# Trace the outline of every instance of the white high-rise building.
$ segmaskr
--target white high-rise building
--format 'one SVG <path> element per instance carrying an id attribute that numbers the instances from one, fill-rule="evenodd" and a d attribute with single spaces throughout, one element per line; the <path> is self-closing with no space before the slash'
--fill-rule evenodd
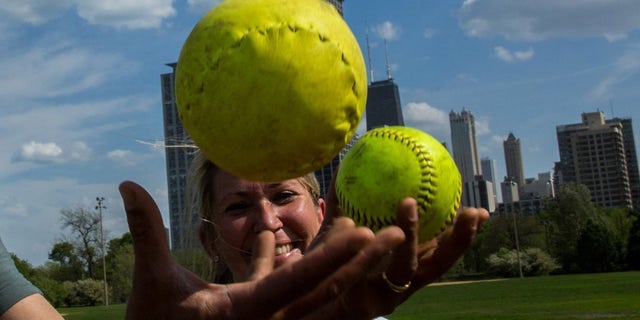
<path id="1" fill-rule="evenodd" d="M 481 201 L 475 195 L 479 194 L 474 191 L 474 184 L 477 184 L 477 176 L 482 175 L 476 139 L 475 123 L 474 116 L 467 110 L 463 108 L 462 112 L 458 113 L 452 110 L 449 115 L 450 123 L 453 158 L 461 173 L 463 185 L 462 204 L 466 206 L 481 207 Z"/>
<path id="2" fill-rule="evenodd" d="M 555 176 L 560 177 L 559 185 L 572 181 L 587 186 L 595 203 L 603 207 L 637 208 L 640 201 L 640 178 L 631 119 L 624 119 L 616 118 L 607 120 L 602 111 L 582 113 L 582 122 L 556 126 L 558 144 L 560 160 Z"/>

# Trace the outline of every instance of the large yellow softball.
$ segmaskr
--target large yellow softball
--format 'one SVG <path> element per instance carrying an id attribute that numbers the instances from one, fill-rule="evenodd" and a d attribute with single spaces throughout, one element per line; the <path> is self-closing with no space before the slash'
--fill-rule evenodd
<path id="1" fill-rule="evenodd" d="M 339 203 L 345 215 L 351 217 L 357 224 L 367 226 L 375 231 L 385 226 L 395 224 L 398 205 L 405 197 L 412 197 L 417 200 L 419 216 L 419 241 L 423 242 L 431 239 L 444 230 L 453 219 L 459 208 L 462 188 L 460 173 L 454 161 L 445 147 L 429 134 L 409 127 L 394 126 L 378 128 L 367 132 L 360 139 L 347 153 L 340 166 L 336 181 L 336 192 Z"/>
<path id="2" fill-rule="evenodd" d="M 198 22 L 183 45 L 176 68 L 176 98 L 181 121 L 195 143 L 209 159 L 222 168 L 241 178 L 257 181 L 279 181 L 304 175 L 321 167 L 335 156 L 346 144 L 355 132 L 364 111 L 367 90 L 366 69 L 360 48 L 349 27 L 333 6 L 323 0 L 226 0 L 211 10 Z"/>

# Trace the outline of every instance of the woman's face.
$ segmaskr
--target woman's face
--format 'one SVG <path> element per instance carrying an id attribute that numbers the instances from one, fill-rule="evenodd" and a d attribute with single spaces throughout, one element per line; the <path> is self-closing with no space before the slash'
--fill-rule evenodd
<path id="1" fill-rule="evenodd" d="M 321 198 L 317 206 L 306 188 L 297 178 L 277 183 L 268 183 L 252 182 L 239 179 L 224 170 L 218 170 L 213 179 L 214 196 L 213 203 L 213 214 L 217 236 L 215 243 L 215 250 L 231 270 L 235 281 L 243 281 L 248 275 L 254 245 L 258 234 L 264 230 L 270 230 L 275 233 L 276 253 L 274 268 L 300 259 L 312 240 L 318 232 L 324 216 L 325 204 Z"/>

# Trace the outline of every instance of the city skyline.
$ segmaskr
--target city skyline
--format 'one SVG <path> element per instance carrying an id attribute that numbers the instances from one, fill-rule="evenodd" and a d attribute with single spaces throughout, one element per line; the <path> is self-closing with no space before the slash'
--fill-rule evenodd
<path id="1" fill-rule="evenodd" d="M 128 230 L 117 186 L 123 180 L 134 180 L 146 187 L 157 201 L 168 226 L 168 201 L 159 75 L 168 72 L 167 63 L 176 62 L 182 43 L 195 23 L 216 1 L 191 0 L 187 1 L 115 2 L 108 9 L 98 0 L 48 1 L 9 1 L 0 8 L 0 38 L 4 44 L 0 49 L 0 91 L 3 97 L 0 109 L 0 144 L 4 152 L 0 160 L 0 236 L 9 250 L 36 265 L 44 263 L 53 243 L 63 235 L 59 227 L 60 210 L 80 206 L 94 208 L 96 196 L 105 197 L 105 226 L 109 237 L 117 237 Z M 364 51 L 369 34 L 372 71 L 380 79 L 389 64 L 400 93 L 405 124 L 426 131 L 450 147 L 448 112 L 465 108 L 475 115 L 479 156 L 496 159 L 498 178 L 506 174 L 501 144 L 510 131 L 521 140 L 525 179 L 551 170 L 559 158 L 554 126 L 579 121 L 582 112 L 604 111 L 607 119 L 619 117 L 637 120 L 640 115 L 637 105 L 640 78 L 640 2 L 634 0 L 593 3 L 548 1 L 514 2 L 509 0 L 432 2 L 415 0 L 393 2 L 378 0 L 363 2 L 346 0 L 343 14 Z"/>

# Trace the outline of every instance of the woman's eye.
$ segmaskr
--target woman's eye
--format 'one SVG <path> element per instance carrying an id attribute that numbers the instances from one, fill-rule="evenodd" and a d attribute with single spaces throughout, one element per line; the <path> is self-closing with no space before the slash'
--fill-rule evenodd
<path id="1" fill-rule="evenodd" d="M 234 203 L 230 204 L 226 207 L 225 208 L 224 212 L 229 213 L 235 214 L 239 214 L 244 211 L 246 211 L 246 209 L 250 207 L 250 204 L 242 202 L 237 202 L 239 203 Z"/>
<path id="2" fill-rule="evenodd" d="M 292 202 L 294 199 L 296 195 L 297 194 L 291 191 L 284 191 L 276 194 L 273 200 L 273 203 L 280 205 L 286 204 Z"/>

